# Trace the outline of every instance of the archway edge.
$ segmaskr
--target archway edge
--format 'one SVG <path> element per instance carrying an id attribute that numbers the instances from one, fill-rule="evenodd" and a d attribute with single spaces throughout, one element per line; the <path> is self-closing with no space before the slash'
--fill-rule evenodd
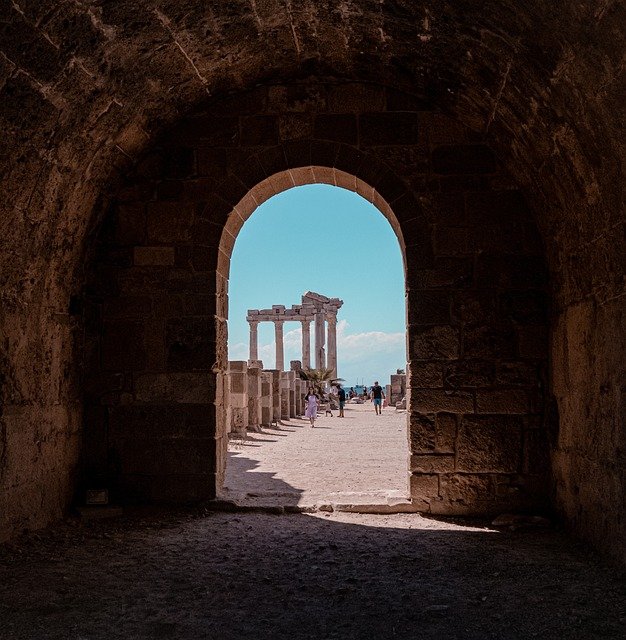
<path id="1" fill-rule="evenodd" d="M 406 274 L 405 244 L 401 226 L 388 201 L 372 186 L 358 177 L 335 167 L 311 166 L 305 167 L 296 167 L 278 172 L 260 182 L 247 193 L 235 206 L 224 227 L 220 244 L 220 260 L 229 259 L 226 263 L 218 265 L 218 273 L 227 278 L 229 274 L 229 262 L 235 240 L 244 224 L 261 204 L 278 194 L 295 187 L 317 184 L 323 184 L 340 188 L 356 193 L 375 206 L 388 221 L 397 237 L 403 258 L 404 269 Z"/>

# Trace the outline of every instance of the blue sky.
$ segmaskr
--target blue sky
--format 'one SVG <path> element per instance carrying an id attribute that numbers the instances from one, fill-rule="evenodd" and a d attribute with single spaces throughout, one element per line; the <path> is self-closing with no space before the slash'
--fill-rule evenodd
<path id="1" fill-rule="evenodd" d="M 231 261 L 229 293 L 229 359 L 245 361 L 248 357 L 249 328 L 245 319 L 247 309 L 268 308 L 275 304 L 291 305 L 300 303 L 302 294 L 308 290 L 343 299 L 344 303 L 338 314 L 338 372 L 348 385 L 361 383 L 362 378 L 368 386 L 377 378 L 384 385 L 397 368 L 404 368 L 406 361 L 405 328 L 405 290 L 402 260 L 398 241 L 390 225 L 378 209 L 357 194 L 340 188 L 326 185 L 308 185 L 290 189 L 273 197 L 258 208 L 244 225 L 237 238 Z M 259 324 L 259 355 L 267 369 L 274 367 L 274 333 L 272 324 Z M 299 323 L 285 323 L 285 363 L 301 357 L 301 332 Z"/>

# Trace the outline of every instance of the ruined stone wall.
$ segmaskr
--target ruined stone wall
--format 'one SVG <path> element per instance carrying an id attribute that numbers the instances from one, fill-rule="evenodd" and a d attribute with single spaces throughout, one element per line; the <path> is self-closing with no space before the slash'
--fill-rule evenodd
<path id="1" fill-rule="evenodd" d="M 270 86 L 212 102 L 165 133 L 139 163 L 135 174 L 122 190 L 105 223 L 92 271 L 104 271 L 87 298 L 95 301 L 100 324 L 93 337 L 105 359 L 97 367 L 113 370 L 131 381 L 124 409 L 99 407 L 107 417 L 109 457 L 124 458 L 126 411 L 134 415 L 147 402 L 157 402 L 158 384 L 148 398 L 135 387 L 158 374 L 168 379 L 180 368 L 187 372 L 225 366 L 225 312 L 215 294 L 228 289 L 229 256 L 242 223 L 263 200 L 297 184 L 324 182 L 355 190 L 379 206 L 395 229 L 404 252 L 408 295 L 412 498 L 428 511 L 442 513 L 482 513 L 521 507 L 544 508 L 548 492 L 548 448 L 543 417 L 547 356 L 547 274 L 538 233 L 525 201 L 492 152 L 476 135 L 406 93 L 376 85 L 302 83 Z M 133 423 L 137 446 L 152 450 L 150 421 Z M 287 419 L 293 412 L 285 394 L 281 414 Z M 206 422 L 204 438 L 216 436 L 215 423 Z M 111 343 L 108 326 L 117 328 Z M 115 362 L 116 352 L 123 353 L 123 361 Z M 121 402 L 114 394 L 111 405 Z"/>
<path id="2" fill-rule="evenodd" d="M 625 562 L 624 394 L 623 389 L 624 198 L 623 193 L 624 139 L 623 62 L 626 10 L 619 0 L 555 3 L 544 0 L 490 0 L 480 3 L 409 1 L 314 0 L 238 3 L 201 0 L 115 0 L 59 3 L 52 0 L 14 0 L 0 5 L 0 192 L 0 351 L 2 415 L 0 419 L 0 537 L 54 519 L 67 504 L 72 491 L 80 420 L 81 358 L 74 349 L 72 296 L 81 292 L 88 234 L 120 180 L 154 142 L 155 134 L 196 109 L 208 97 L 294 78 L 367 82 L 399 87 L 483 136 L 527 195 L 545 241 L 553 293 L 554 333 L 552 378 L 554 390 L 556 501 L 575 531 Z"/>

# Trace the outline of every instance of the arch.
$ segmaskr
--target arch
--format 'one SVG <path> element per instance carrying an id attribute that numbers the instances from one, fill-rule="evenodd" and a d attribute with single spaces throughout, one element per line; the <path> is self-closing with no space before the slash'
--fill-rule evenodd
<path id="1" fill-rule="evenodd" d="M 475 514 L 529 506 L 544 507 L 547 494 L 547 444 L 543 413 L 546 325 L 545 268 L 532 217 L 522 195 L 510 186 L 490 149 L 440 117 L 437 127 L 427 131 L 428 150 L 414 129 L 406 140 L 406 124 L 435 122 L 417 113 L 363 113 L 337 118 L 318 115 L 320 137 L 340 137 L 346 123 L 359 123 L 361 133 L 350 143 L 335 139 L 287 139 L 273 145 L 280 114 L 254 118 L 249 140 L 240 137 L 231 145 L 202 136 L 221 127 L 224 116 L 202 117 L 202 129 L 190 129 L 186 122 L 163 137 L 160 156 L 179 159 L 179 166 L 160 168 L 147 196 L 132 188 L 114 211 L 113 237 L 105 254 L 125 261 L 116 277 L 117 290 L 135 299 L 123 303 L 121 322 L 117 306 L 105 303 L 102 333 L 94 338 L 114 361 L 109 368 L 130 366 L 125 399 L 108 411 L 108 430 L 115 435 L 109 450 L 119 457 L 116 477 L 124 494 L 147 500 L 168 497 L 178 500 L 213 496 L 221 480 L 225 448 L 222 436 L 215 427 L 223 390 L 220 375 L 226 361 L 229 257 L 239 228 L 257 205 L 290 186 L 318 181 L 344 186 L 362 194 L 384 213 L 399 238 L 405 265 L 407 296 L 407 336 L 410 384 L 411 494 L 416 507 L 430 512 Z M 146 427 L 150 419 L 162 425 L 164 442 L 155 444 Z M 144 317 L 139 298 L 147 296 L 151 312 Z M 238 131 L 250 126 L 250 115 L 241 115 Z M 159 457 L 167 458 L 166 473 L 154 466 Z M 177 469 L 170 452 L 173 447 L 179 455 Z M 136 449 L 152 452 L 141 461 Z M 152 345 L 142 354 L 137 345 Z M 231 107 L 228 123 L 237 115 Z"/>

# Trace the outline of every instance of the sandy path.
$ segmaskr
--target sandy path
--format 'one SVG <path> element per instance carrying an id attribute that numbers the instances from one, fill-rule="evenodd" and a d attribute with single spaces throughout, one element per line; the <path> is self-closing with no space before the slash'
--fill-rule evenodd
<path id="1" fill-rule="evenodd" d="M 406 497 L 408 493 L 408 444 L 406 412 L 386 408 L 380 417 L 375 415 L 372 404 L 368 403 L 361 405 L 347 404 L 344 419 L 338 418 L 338 411 L 333 411 L 335 417 L 319 417 L 313 429 L 305 419 L 292 419 L 281 426 L 279 430 L 264 429 L 260 434 L 250 433 L 248 439 L 231 441 L 223 497 L 234 499 L 241 503 L 286 504 L 310 505 L 321 502 L 385 502 L 387 497 Z"/>

